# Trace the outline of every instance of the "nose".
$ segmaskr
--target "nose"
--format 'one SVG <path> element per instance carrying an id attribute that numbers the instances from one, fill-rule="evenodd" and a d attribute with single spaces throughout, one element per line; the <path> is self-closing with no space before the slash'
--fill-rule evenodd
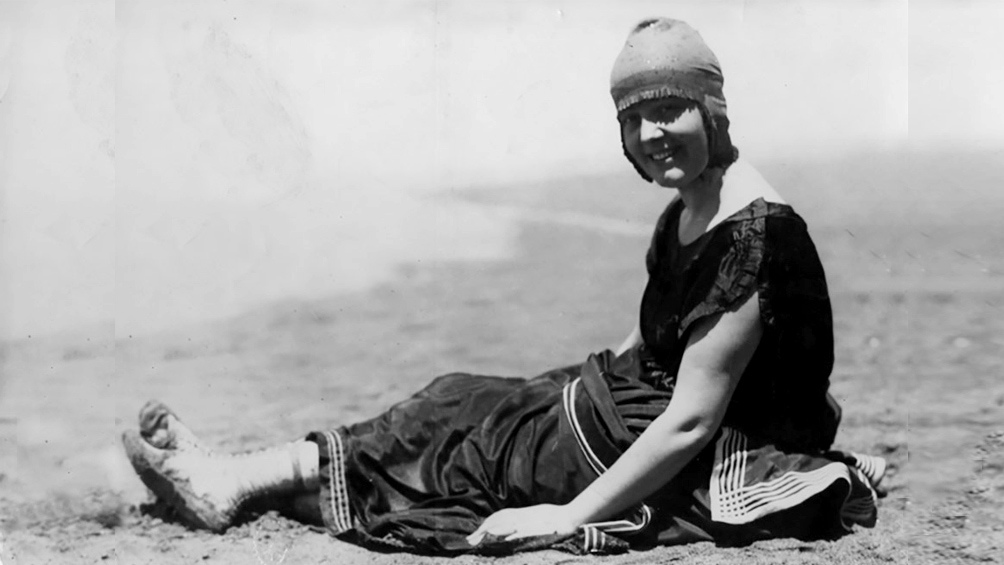
<path id="1" fill-rule="evenodd" d="M 660 138 L 664 135 L 664 131 L 656 122 L 643 118 L 641 119 L 639 135 L 642 142 Z"/>

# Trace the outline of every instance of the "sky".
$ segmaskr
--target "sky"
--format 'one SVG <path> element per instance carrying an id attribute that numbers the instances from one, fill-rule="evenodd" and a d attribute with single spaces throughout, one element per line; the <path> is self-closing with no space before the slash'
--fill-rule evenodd
<path id="1" fill-rule="evenodd" d="M 510 252 L 515 226 L 478 208 L 427 197 L 437 191 L 624 170 L 608 87 L 610 67 L 634 22 L 655 13 L 685 19 L 697 28 L 722 62 L 734 142 L 754 161 L 759 158 L 816 158 L 872 150 L 1004 149 L 1004 65 L 999 64 L 1004 8 L 992 1 L 707 1 L 701 2 L 517 1 L 176 1 L 0 1 L 0 338 L 19 338 L 81 327 L 124 337 L 227 315 L 267 301 L 365 288 L 390 276 L 401 261 L 500 257 Z"/>

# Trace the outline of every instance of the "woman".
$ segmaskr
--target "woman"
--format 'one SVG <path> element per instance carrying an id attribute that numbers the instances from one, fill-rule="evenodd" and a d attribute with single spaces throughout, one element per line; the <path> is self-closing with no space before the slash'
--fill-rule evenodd
<path id="1" fill-rule="evenodd" d="M 219 456 L 205 449 L 169 409 L 153 402 L 140 413 L 140 433 L 128 432 L 123 437 L 131 461 L 145 483 L 193 526 L 223 531 L 247 505 L 279 509 L 362 543 L 440 554 L 473 551 L 496 553 L 555 546 L 572 551 L 616 551 L 635 546 L 711 540 L 728 545 L 774 536 L 833 537 L 856 523 L 871 526 L 875 520 L 875 490 L 886 468 L 882 459 L 830 451 L 841 412 L 827 392 L 833 359 L 832 320 L 823 269 L 803 221 L 751 167 L 739 161 L 730 140 L 720 65 L 695 30 L 679 20 L 655 19 L 642 21 L 629 36 L 612 72 L 611 85 L 626 156 L 643 178 L 679 192 L 659 219 L 646 261 L 650 279 L 642 297 L 639 324 L 615 354 L 607 350 L 583 364 L 555 370 L 529 380 L 453 374 L 440 377 L 422 391 L 373 420 L 333 430 L 316 431 L 289 446 L 238 456 Z"/>

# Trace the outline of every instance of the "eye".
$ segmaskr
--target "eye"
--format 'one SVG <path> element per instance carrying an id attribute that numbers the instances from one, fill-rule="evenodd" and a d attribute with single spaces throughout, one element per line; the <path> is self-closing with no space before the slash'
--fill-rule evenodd
<path id="1" fill-rule="evenodd" d="M 636 127 L 639 125 L 641 118 L 639 114 L 634 112 L 629 113 L 625 113 L 618 116 L 618 119 L 622 128 Z"/>
<path id="2" fill-rule="evenodd" d="M 687 106 L 684 104 L 676 102 L 668 102 L 660 105 L 654 112 L 659 121 L 666 122 L 672 122 L 679 118 L 686 110 Z"/>

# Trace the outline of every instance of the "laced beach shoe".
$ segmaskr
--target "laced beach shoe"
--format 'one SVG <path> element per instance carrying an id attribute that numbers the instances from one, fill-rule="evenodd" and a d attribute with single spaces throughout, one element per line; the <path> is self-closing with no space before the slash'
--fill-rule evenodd
<path id="1" fill-rule="evenodd" d="M 123 442 L 130 462 L 146 486 L 160 499 L 176 510 L 182 519 L 192 527 L 221 532 L 233 524 L 238 514 L 253 502 L 276 496 L 271 502 L 272 507 L 286 495 L 307 489 L 302 470 L 306 469 L 310 474 L 312 487 L 316 488 L 316 463 L 301 461 L 296 443 L 235 454 L 220 454 L 210 449 L 162 402 L 152 400 L 147 402 L 139 412 L 139 433 L 130 431 L 123 434 Z"/>
<path id="2" fill-rule="evenodd" d="M 200 449 L 161 449 L 152 445 L 140 433 L 130 430 L 123 433 L 122 440 L 130 462 L 144 484 L 159 498 L 163 500 L 176 510 L 183 520 L 191 526 L 216 532 L 223 532 L 230 526 L 248 497 L 226 459 L 217 457 Z"/>

